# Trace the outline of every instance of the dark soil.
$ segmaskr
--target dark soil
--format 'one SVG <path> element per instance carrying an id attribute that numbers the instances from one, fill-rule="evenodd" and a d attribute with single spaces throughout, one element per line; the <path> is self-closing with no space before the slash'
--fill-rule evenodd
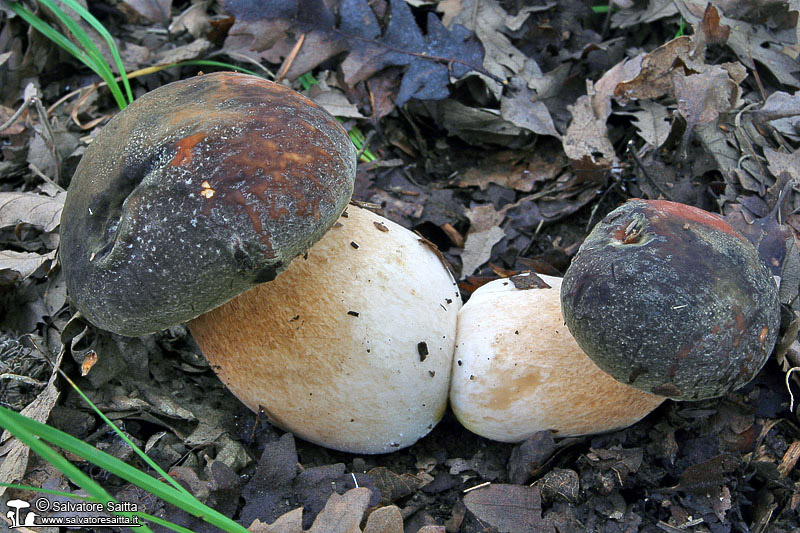
<path id="1" fill-rule="evenodd" d="M 341 494 L 357 486 L 372 489 L 368 508 L 397 505 L 405 532 L 449 532 L 779 532 L 800 531 L 800 427 L 790 393 L 799 387 L 791 368 L 800 365 L 796 312 L 800 268 L 796 248 L 800 137 L 797 68 L 739 54 L 737 32 L 747 32 L 757 55 L 780 46 L 796 48 L 797 8 L 778 3 L 722 2 L 721 11 L 740 23 L 727 37 L 705 7 L 648 18 L 645 1 L 606 17 L 580 2 L 490 2 L 505 16 L 527 14 L 522 23 L 498 22 L 510 52 L 535 63 L 537 73 L 512 65 L 485 59 L 486 44 L 472 35 L 459 45 L 447 23 L 472 9 L 472 2 L 441 2 L 439 15 L 430 2 L 414 2 L 403 34 L 429 35 L 435 23 L 426 17 L 446 17 L 447 39 L 420 51 L 450 59 L 450 81 L 435 87 L 434 73 L 416 74 L 410 60 L 378 63 L 370 76 L 351 84 L 345 65 L 352 43 L 316 63 L 303 54 L 287 59 L 299 33 L 310 39 L 329 30 L 296 14 L 277 24 L 268 14 L 280 3 L 267 2 L 254 14 L 247 1 L 203 4 L 190 17 L 188 1 L 127 1 L 94 3 L 91 8 L 121 44 L 129 71 L 166 62 L 210 58 L 257 70 L 242 54 L 277 72 L 283 63 L 286 83 L 301 91 L 300 75 L 309 72 L 324 83 L 313 86 L 310 95 L 328 91 L 344 98 L 364 118 L 343 118 L 346 128 L 360 127 L 376 160 L 360 162 L 354 199 L 382 207 L 384 215 L 434 242 L 454 269 L 465 297 L 484 282 L 525 270 L 562 276 L 589 229 L 608 212 L 631 197 L 667 198 L 721 213 L 749 234 L 782 278 L 783 325 L 776 352 L 752 383 L 719 399 L 696 402 L 667 402 L 632 427 L 607 434 L 561 439 L 543 431 L 518 444 L 497 443 L 469 433 L 449 411 L 433 431 L 410 448 L 377 457 L 339 453 L 293 438 L 242 406 L 220 383 L 183 325 L 142 339 L 115 336 L 74 320 L 56 261 L 44 257 L 57 247 L 57 227 L 47 228 L 28 211 L 14 219 L 0 201 L 2 251 L 37 253 L 43 260 L 26 274 L 0 257 L 0 372 L 28 377 L 28 381 L 0 379 L 0 402 L 18 411 L 42 394 L 51 371 L 46 362 L 64 349 L 62 368 L 127 435 L 201 500 L 248 527 L 257 519 L 267 524 L 302 505 L 304 528 L 309 528 L 334 492 Z M 32 104 L 17 124 L 1 133 L 0 193 L 25 192 L 56 198 L 68 185 L 86 142 L 117 109 L 105 88 L 55 106 L 49 114 L 52 140 Z M 9 55 L 0 62 L 3 121 L 24 102 L 23 90 L 32 81 L 46 108 L 73 90 L 98 81 L 90 71 L 4 11 L 0 40 Z M 42 411 L 48 423 L 145 470 L 139 459 L 59 377 L 54 384 L 62 394 Z M 608 73 L 624 60 L 673 42 L 681 20 L 703 56 L 694 64 L 675 51 L 661 79 L 680 78 L 661 94 L 643 94 L 655 81 Z M 217 530 L 70 454 L 67 456 L 120 500 L 199 532 Z M 3 479 L 72 493 L 79 488 L 33 454 L 20 474 Z M 133 78 L 134 95 L 215 67 L 182 66 Z M 777 112 L 741 113 L 744 106 L 764 110 L 766 97 L 779 92 L 793 99 Z M 393 2 L 369 2 L 385 34 Z M 235 37 L 243 34 L 276 40 L 255 50 Z M 729 86 L 731 99 L 710 104 L 710 87 Z M 644 129 L 642 110 L 658 115 L 663 109 L 663 124 Z M 388 40 L 375 39 L 361 51 L 385 51 Z M 624 82 L 637 97 L 627 100 L 612 90 Z M 487 244 L 480 232 L 500 227 L 501 237 Z M 744 79 L 719 65 L 743 63 Z M 31 499 L 32 493 L 10 490 L 2 498 Z M 594 94 L 607 95 L 586 105 L 587 79 Z M 339 531 L 330 523 L 318 523 L 316 531 Z M 10 444 L 4 443 L 0 457 L 9 462 Z M 780 200 L 782 219 L 771 215 Z M 335 14 L 343 2 L 329 1 Z M 594 116 L 580 118 L 594 104 Z M 146 10 L 161 5 L 161 16 Z"/>

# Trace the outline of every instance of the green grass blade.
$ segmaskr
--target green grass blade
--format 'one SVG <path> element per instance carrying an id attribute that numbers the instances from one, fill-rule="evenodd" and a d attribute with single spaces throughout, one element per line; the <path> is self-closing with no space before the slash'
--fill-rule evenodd
<path id="1" fill-rule="evenodd" d="M 32 486 L 9 483 L 4 483 L 0 482 L 0 486 L 20 490 L 30 491 L 70 498 L 82 500 L 89 500 L 94 501 L 94 497 L 88 496 L 78 495 L 61 491 L 46 489 Z"/>
<path id="2" fill-rule="evenodd" d="M 106 82 L 110 90 L 115 93 L 115 99 L 118 93 L 120 99 L 124 100 L 121 91 L 113 73 L 102 54 L 90 37 L 80 25 L 71 18 L 52 0 L 37 0 L 43 5 L 49 9 L 62 23 L 75 38 L 91 58 L 94 66 L 93 70 L 99 74 Z"/>
<path id="3" fill-rule="evenodd" d="M 104 488 L 48 445 L 37 438 L 28 426 L 32 422 L 48 428 L 48 426 L 27 418 L 8 409 L 0 407 L 0 425 L 11 432 L 15 437 L 28 446 L 33 451 L 57 468 L 74 482 L 92 495 L 96 501 L 104 503 L 116 502 Z M 119 513 L 119 515 L 131 517 L 133 513 Z M 142 531 L 153 532 L 145 526 Z"/>
<path id="4" fill-rule="evenodd" d="M 18 2 L 8 2 L 7 4 L 12 11 L 19 16 L 32 27 L 44 35 L 56 44 L 88 66 L 90 61 L 88 55 L 68 39 L 47 24 Z"/>
<path id="5" fill-rule="evenodd" d="M 365 148 L 366 137 L 357 126 L 354 126 L 348 131 L 348 135 L 356 148 L 361 154 L 359 159 L 364 162 L 371 162 L 376 160 L 377 158 L 370 150 Z"/>
<path id="6" fill-rule="evenodd" d="M 189 498 L 185 494 L 102 451 L 97 449 L 70 435 L 34 420 L 25 417 L 8 409 L 0 407 L 0 425 L 4 425 L 9 418 L 19 427 L 78 456 L 83 458 L 117 476 L 130 482 L 169 503 L 184 510 L 184 511 L 224 530 L 246 533 L 246 529 L 229 518 L 203 504 L 193 497 Z M 9 427 L 9 431 L 15 432 Z"/>
<path id="7" fill-rule="evenodd" d="M 94 57 L 90 55 L 30 11 L 18 2 L 7 2 L 6 5 L 16 14 L 31 26 L 88 67 L 108 83 L 109 80 L 103 75 L 102 68 L 97 65 Z M 116 92 L 111 84 L 109 86 L 118 106 L 122 109 L 127 105 L 117 84 Z M 111 82 L 116 86 L 116 81 L 111 74 Z M 103 60 L 103 65 L 107 66 Z"/>
<path id="8" fill-rule="evenodd" d="M 145 520 L 180 533 L 194 533 L 194 531 L 179 525 L 173 523 L 156 516 L 141 512 L 137 512 L 136 514 Z"/>
<path id="9" fill-rule="evenodd" d="M 309 90 L 312 85 L 319 84 L 319 81 L 309 72 L 307 72 L 297 78 L 297 81 L 300 83 L 304 90 Z"/>
<path id="10" fill-rule="evenodd" d="M 0 482 L 0 486 L 20 490 L 31 491 L 36 493 L 53 495 L 61 497 L 86 501 L 98 501 L 92 496 L 86 496 L 60 491 L 25 485 L 4 483 Z M 145 520 L 180 533 L 194 533 L 188 529 L 158 517 L 140 511 L 133 513 Z"/>
<path id="11" fill-rule="evenodd" d="M 250 70 L 227 63 L 210 60 L 189 60 L 176 63 L 165 66 L 169 68 L 187 66 L 213 66 L 238 71 L 263 78 L 265 76 Z"/>
<path id="12" fill-rule="evenodd" d="M 188 497 L 193 498 L 192 494 L 165 472 L 162 468 L 137 446 L 109 419 L 96 406 L 70 378 L 65 373 L 60 372 L 69 384 L 103 421 L 109 427 L 124 441 L 154 470 L 165 479 L 177 490 L 184 493 Z"/>
<path id="13" fill-rule="evenodd" d="M 72 9 L 97 31 L 106 42 L 108 46 L 118 70 L 127 95 L 128 103 L 133 102 L 133 97 L 127 74 L 125 69 L 115 41 L 103 24 L 86 9 L 74 0 L 63 0 L 64 4 Z"/>
<path id="14" fill-rule="evenodd" d="M 675 35 L 675 38 L 685 35 L 686 30 L 687 26 L 686 22 L 683 17 L 681 17 L 679 23 L 679 27 Z"/>

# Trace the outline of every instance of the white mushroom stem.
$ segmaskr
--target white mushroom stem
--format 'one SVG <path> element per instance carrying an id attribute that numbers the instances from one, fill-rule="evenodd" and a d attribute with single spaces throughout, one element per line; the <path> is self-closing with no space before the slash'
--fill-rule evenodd
<path id="1" fill-rule="evenodd" d="M 412 444 L 435 427 L 446 408 L 460 294 L 452 276 L 429 246 L 414 233 L 370 211 L 351 206 L 340 220 L 304 257 L 299 257 L 270 283 L 262 284 L 188 324 L 201 349 L 226 386 L 253 411 L 263 409 L 270 421 L 302 438 L 327 447 L 357 453 L 386 453 Z"/>
<path id="2" fill-rule="evenodd" d="M 499 441 L 518 442 L 541 430 L 553 430 L 557 436 L 572 436 L 610 431 L 631 425 L 657 407 L 664 399 L 620 383 L 598 368 L 579 347 L 563 322 L 559 297 L 561 278 L 540 276 L 551 288 L 518 289 L 511 279 L 496 280 L 478 288 L 459 312 L 450 399 L 453 410 L 462 424 L 476 434 Z"/>

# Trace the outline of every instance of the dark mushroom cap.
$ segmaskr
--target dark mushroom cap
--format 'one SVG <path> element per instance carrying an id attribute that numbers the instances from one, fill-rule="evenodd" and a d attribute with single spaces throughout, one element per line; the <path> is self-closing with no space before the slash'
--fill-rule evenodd
<path id="1" fill-rule="evenodd" d="M 257 284 L 271 280 L 333 225 L 352 195 L 357 155 L 343 127 L 320 106 L 287 88 L 251 75 L 217 72 L 165 85 L 139 98 L 111 120 L 89 146 L 71 182 L 61 221 L 60 256 L 70 297 L 78 310 L 95 326 L 131 337 L 152 332 L 186 321 L 220 305 Z"/>
<path id="2" fill-rule="evenodd" d="M 779 304 L 776 283 L 753 246 L 720 217 L 693 207 L 666 201 L 631 200 L 608 215 L 590 233 L 565 275 L 561 293 L 562 309 L 567 326 L 581 347 L 599 367 L 618 380 L 645 391 L 683 401 L 720 396 L 745 384 L 752 379 L 768 359 L 776 340 L 779 324 Z"/>

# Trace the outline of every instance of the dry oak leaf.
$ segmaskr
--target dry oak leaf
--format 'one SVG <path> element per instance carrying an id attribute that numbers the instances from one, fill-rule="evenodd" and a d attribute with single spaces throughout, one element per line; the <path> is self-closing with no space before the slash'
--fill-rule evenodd
<path id="1" fill-rule="evenodd" d="M 466 239 L 462 256 L 462 269 L 461 276 L 465 277 L 471 275 L 482 265 L 490 259 L 493 246 L 499 242 L 505 236 L 505 232 L 499 225 L 505 217 L 505 210 L 496 211 L 492 204 L 482 204 L 467 210 L 466 215 L 471 223 Z"/>
<path id="2" fill-rule="evenodd" d="M 403 518 L 398 506 L 391 505 L 391 506 L 380 507 L 369 514 L 363 533 L 403 533 Z"/>
<path id="3" fill-rule="evenodd" d="M 282 515 L 271 524 L 267 524 L 256 518 L 248 528 L 248 530 L 254 533 L 303 533 L 302 525 L 303 507 L 298 507 Z"/>
<path id="4" fill-rule="evenodd" d="M 370 470 L 367 474 L 381 493 L 382 498 L 381 502 L 387 504 L 410 494 L 427 484 L 423 479 L 409 473 L 399 475 L 385 467 L 377 467 Z"/>
<path id="5" fill-rule="evenodd" d="M 0 279 L 6 277 L 2 274 L 7 271 L 14 272 L 19 279 L 26 279 L 32 275 L 43 265 L 47 262 L 55 259 L 55 251 L 43 255 L 41 254 L 29 252 L 20 252 L 8 250 L 0 250 Z"/>
<path id="6" fill-rule="evenodd" d="M 720 15 L 718 9 L 710 3 L 708 3 L 702 18 L 697 35 L 704 43 L 715 44 L 722 44 L 726 42 L 730 36 L 731 30 L 730 26 L 720 23 Z"/>
<path id="7" fill-rule="evenodd" d="M 778 91 L 769 96 L 760 110 L 754 112 L 755 117 L 760 121 L 767 122 L 783 135 L 796 140 L 800 137 L 800 91 L 796 92 L 792 95 L 782 91 Z"/>
<path id="8" fill-rule="evenodd" d="M 648 24 L 658 20 L 676 15 L 679 12 L 673 0 L 650 0 L 647 5 L 646 9 L 635 8 L 631 9 L 626 8 L 618 10 L 612 16 L 611 21 L 611 26 L 615 28 L 625 28 L 640 24 Z"/>
<path id="9" fill-rule="evenodd" d="M 638 102 L 640 109 L 626 113 L 619 114 L 629 114 L 633 117 L 633 124 L 637 129 L 640 136 L 650 145 L 654 147 L 659 147 L 666 141 L 671 130 L 671 116 L 669 110 L 662 104 L 648 100 L 642 100 Z"/>
<path id="10" fill-rule="evenodd" d="M 765 148 L 764 153 L 768 163 L 768 169 L 775 177 L 785 181 L 794 180 L 795 183 L 800 182 L 800 148 L 791 153 L 780 152 L 769 148 Z"/>
<path id="11" fill-rule="evenodd" d="M 352 489 L 341 495 L 335 492 L 331 494 L 324 508 L 316 517 L 310 529 L 302 530 L 302 508 L 297 508 L 284 514 L 271 524 L 265 524 L 258 519 L 254 520 L 247 529 L 253 533 L 304 533 L 305 530 L 309 533 L 362 533 L 359 525 L 367 508 L 371 494 L 370 489 L 362 487 Z"/>
<path id="12" fill-rule="evenodd" d="M 521 75 L 529 58 L 524 53 L 514 46 L 506 33 L 510 34 L 519 30 L 532 12 L 550 9 L 557 2 L 547 2 L 543 5 L 520 7 L 516 15 L 510 15 L 497 0 L 442 0 L 436 5 L 436 10 L 444 15 L 442 21 L 445 26 L 450 27 L 454 24 L 460 24 L 473 31 L 485 50 L 483 61 L 483 67 L 496 78 L 504 80 L 516 75 Z M 503 86 L 488 79 L 486 87 L 496 99 L 502 99 Z"/>
<path id="13" fill-rule="evenodd" d="M 742 65 L 736 63 L 724 65 L 713 65 L 703 72 L 695 74 L 683 75 L 677 72 L 672 73 L 673 92 L 677 102 L 678 111 L 685 119 L 689 128 L 706 125 L 714 121 L 720 116 L 741 104 L 739 83 L 746 77 L 746 71 Z"/>
<path id="14" fill-rule="evenodd" d="M 479 165 L 466 170 L 463 175 L 455 179 L 454 183 L 460 187 L 478 186 L 483 191 L 492 183 L 523 192 L 531 192 L 537 184 L 554 180 L 564 169 L 567 164 L 566 158 L 560 152 L 551 159 L 539 153 L 522 154 L 518 151 L 506 150 L 492 152 L 481 158 Z"/>
<path id="15" fill-rule="evenodd" d="M 541 135 L 548 135 L 560 138 L 561 136 L 556 129 L 551 115 L 548 109 L 537 93 L 528 88 L 524 81 L 515 77 L 512 82 L 516 89 L 508 95 L 501 98 L 501 117 L 519 127 Z"/>
<path id="16" fill-rule="evenodd" d="M 170 19 L 172 0 L 124 0 L 119 5 L 119 9 L 125 14 L 131 23 L 144 25 L 157 24 L 166 25 Z"/>
<path id="17" fill-rule="evenodd" d="M 786 53 L 791 50 L 792 43 L 781 41 L 777 35 L 764 25 L 753 25 L 743 21 L 730 18 L 720 15 L 718 24 L 729 26 L 733 28 L 727 40 L 727 46 L 731 48 L 743 63 L 753 68 L 753 61 L 758 62 L 766 68 L 777 78 L 779 82 L 792 87 L 800 87 L 799 69 L 796 57 Z M 685 0 L 676 2 L 682 16 L 695 28 L 699 28 L 705 15 L 708 3 L 706 0 L 690 1 Z"/>
<path id="18" fill-rule="evenodd" d="M 60 224 L 60 217 L 66 195 L 62 193 L 52 197 L 30 193 L 8 192 L 0 192 L 0 228 L 4 227 L 15 226 L 21 223 L 25 223 L 40 227 L 46 232 L 52 231 Z"/>
<path id="19" fill-rule="evenodd" d="M 651 52 L 633 59 L 640 61 L 640 70 L 635 76 L 618 84 L 614 90 L 614 95 L 621 104 L 625 104 L 631 99 L 655 99 L 670 93 L 672 86 L 672 82 L 669 75 L 674 69 L 676 59 L 688 57 L 693 48 L 690 37 L 681 36 L 657 48 Z"/>
<path id="20" fill-rule="evenodd" d="M 542 518 L 541 494 L 538 487 L 506 484 L 493 484 L 483 488 L 477 489 L 466 494 L 463 501 L 468 510 L 474 514 L 479 520 L 492 526 L 502 533 L 533 531 L 544 533 L 554 532 L 553 526 L 545 523 Z"/>
<path id="21" fill-rule="evenodd" d="M 613 145 L 610 140 L 606 124 L 607 116 L 598 116 L 595 111 L 592 96 L 585 95 L 578 98 L 574 105 L 567 107 L 573 117 L 562 140 L 564 150 L 571 161 L 599 168 L 609 168 L 618 161 Z"/>
<path id="22" fill-rule="evenodd" d="M 587 95 L 582 96 L 571 106 L 567 108 L 572 115 L 572 119 L 562 140 L 563 147 L 572 164 L 573 170 L 591 172 L 598 170 L 603 171 L 619 163 L 616 153 L 609 137 L 606 122 L 612 111 L 611 101 L 616 89 L 622 82 L 635 76 L 641 70 L 642 60 L 641 55 L 635 58 L 622 61 L 609 70 L 594 84 L 587 80 Z"/>
<path id="23" fill-rule="evenodd" d="M 298 35 L 295 54 L 287 54 L 284 48 L 280 54 L 287 57 L 281 70 L 290 81 L 339 53 L 346 52 L 341 68 L 346 84 L 352 86 L 391 66 L 405 67 L 396 99 L 397 106 L 401 106 L 410 99 L 436 100 L 448 98 L 450 77 L 459 79 L 471 71 L 482 70 L 484 49 L 473 37 L 472 33 L 459 24 L 446 29 L 434 12 L 429 12 L 426 22 L 427 34 L 423 34 L 409 6 L 402 0 L 389 0 L 389 17 L 386 27 L 382 28 L 376 15 L 366 0 L 342 0 L 337 17 L 322 0 L 299 1 L 253 0 L 225 0 L 225 9 L 237 19 L 228 37 L 240 47 L 249 40 L 251 50 L 262 52 L 275 46 L 287 32 Z"/>

